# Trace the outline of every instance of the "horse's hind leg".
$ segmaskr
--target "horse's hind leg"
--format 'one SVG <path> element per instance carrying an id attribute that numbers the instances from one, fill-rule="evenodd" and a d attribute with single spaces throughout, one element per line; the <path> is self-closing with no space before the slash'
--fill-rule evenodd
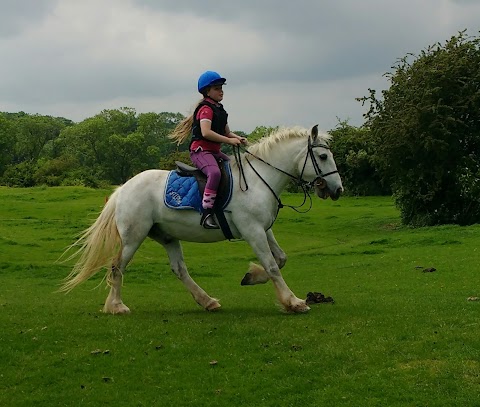
<path id="1" fill-rule="evenodd" d="M 128 246 L 123 247 L 111 266 L 111 270 L 107 276 L 107 282 L 110 286 L 110 291 L 103 308 L 103 312 L 114 314 L 123 314 L 130 313 L 130 309 L 124 304 L 121 298 L 121 288 L 123 281 L 123 275 L 128 264 L 138 247 L 138 244 L 136 247 Z"/>
<path id="2" fill-rule="evenodd" d="M 103 312 L 107 313 L 116 314 L 123 314 L 130 313 L 130 309 L 124 304 L 121 298 L 121 287 L 123 279 L 123 273 L 116 264 L 112 264 L 111 272 L 110 272 L 108 277 L 108 282 L 110 286 L 110 291 L 103 308 Z"/>
<path id="3" fill-rule="evenodd" d="M 161 244 L 166 249 L 169 259 L 172 271 L 182 282 L 189 291 L 198 304 L 208 311 L 215 311 L 221 307 L 217 299 L 211 297 L 193 280 L 189 274 L 184 260 L 182 248 L 179 241 L 167 238 L 157 231 L 153 229 L 148 236 Z"/>

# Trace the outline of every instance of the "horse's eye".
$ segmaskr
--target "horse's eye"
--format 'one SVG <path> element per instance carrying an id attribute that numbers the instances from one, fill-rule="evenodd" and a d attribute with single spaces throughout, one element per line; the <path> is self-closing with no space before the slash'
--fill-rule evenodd
<path id="1" fill-rule="evenodd" d="M 325 160 L 326 160 L 328 156 L 327 155 L 326 153 L 323 153 L 319 155 L 319 158 L 324 161 Z"/>

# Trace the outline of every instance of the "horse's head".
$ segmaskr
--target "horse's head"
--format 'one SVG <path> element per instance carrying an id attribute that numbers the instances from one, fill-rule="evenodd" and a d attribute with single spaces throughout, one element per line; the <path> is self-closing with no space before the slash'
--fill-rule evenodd
<path id="1" fill-rule="evenodd" d="M 318 197 L 324 199 L 330 198 L 333 200 L 338 200 L 343 190 L 342 182 L 339 174 L 331 151 L 327 143 L 327 139 L 319 138 L 318 125 L 315 125 L 311 130 L 308 140 L 307 150 L 304 162 L 300 162 L 300 178 L 308 181 L 310 179 L 313 186 Z"/>

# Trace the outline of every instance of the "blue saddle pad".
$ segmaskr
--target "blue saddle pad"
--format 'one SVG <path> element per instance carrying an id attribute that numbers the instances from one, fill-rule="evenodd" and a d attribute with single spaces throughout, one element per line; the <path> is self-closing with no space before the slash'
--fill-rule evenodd
<path id="1" fill-rule="evenodd" d="M 180 176 L 176 170 L 169 172 L 164 193 L 164 202 L 166 206 L 172 209 L 192 209 L 202 213 L 202 199 L 196 179 L 192 176 Z M 223 210 L 231 199 L 232 189 L 232 177 L 230 165 L 226 161 L 225 168 L 229 178 L 227 194 L 223 197 L 219 197 L 219 205 L 220 203 Z"/>

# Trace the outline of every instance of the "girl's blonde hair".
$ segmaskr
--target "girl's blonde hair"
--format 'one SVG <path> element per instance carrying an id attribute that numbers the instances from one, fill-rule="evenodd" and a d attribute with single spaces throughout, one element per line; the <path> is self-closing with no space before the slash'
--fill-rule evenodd
<path id="1" fill-rule="evenodd" d="M 180 121 L 173 131 L 168 137 L 179 145 L 185 142 L 192 134 L 192 129 L 194 118 L 193 113 L 187 117 Z M 202 102 L 199 101 L 196 106 L 194 112 L 198 106 Z"/>

